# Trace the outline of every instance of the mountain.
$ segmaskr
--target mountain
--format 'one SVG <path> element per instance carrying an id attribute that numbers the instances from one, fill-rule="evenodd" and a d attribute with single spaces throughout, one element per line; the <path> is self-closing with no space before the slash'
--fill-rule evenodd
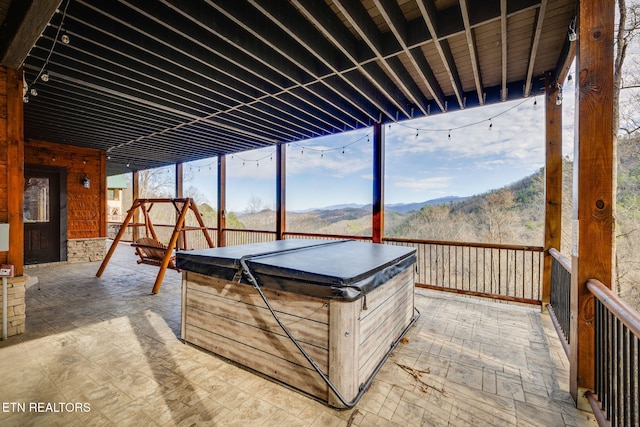
<path id="1" fill-rule="evenodd" d="M 385 205 L 385 210 L 405 214 L 413 211 L 417 211 L 428 205 L 443 205 L 460 202 L 465 200 L 470 197 L 446 196 L 440 198 L 432 199 L 424 202 L 410 203 L 388 204 Z"/>
<path id="2" fill-rule="evenodd" d="M 470 197 L 448 196 L 432 199 L 422 202 L 407 203 L 385 204 L 385 210 L 405 214 L 410 212 L 419 210 L 426 205 L 435 205 L 448 204 L 466 200 Z M 371 210 L 371 204 L 353 204 L 340 204 L 317 208 L 311 208 L 303 210 L 297 210 L 292 212 L 299 213 L 308 213 L 320 211 L 342 210 L 357 209 L 355 210 L 366 209 Z"/>

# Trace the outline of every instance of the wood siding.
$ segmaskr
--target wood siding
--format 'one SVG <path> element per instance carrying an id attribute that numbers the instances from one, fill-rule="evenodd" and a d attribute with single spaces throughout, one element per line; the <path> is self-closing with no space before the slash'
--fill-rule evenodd
<path id="1" fill-rule="evenodd" d="M 24 153 L 25 164 L 36 166 L 58 167 L 66 169 L 67 175 L 67 239 L 102 237 L 106 237 L 106 155 L 104 151 L 71 146 L 39 141 L 29 141 L 24 144 Z M 80 181 L 86 174 L 90 180 L 90 188 L 84 188 Z"/>

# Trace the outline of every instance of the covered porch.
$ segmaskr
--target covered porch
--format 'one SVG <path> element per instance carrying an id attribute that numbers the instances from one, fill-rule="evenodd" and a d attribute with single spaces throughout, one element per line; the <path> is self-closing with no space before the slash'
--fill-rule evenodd
<path id="1" fill-rule="evenodd" d="M 415 1 L 289 1 L 282 9 L 267 1 L 159 1 L 152 10 L 141 0 L 92 2 L 51 0 L 39 9 L 34 2 L 6 2 L 8 28 L 1 38 L 2 69 L 0 143 L 0 221 L 9 223 L 9 250 L 0 252 L 0 262 L 14 265 L 18 284 L 34 274 L 43 280 L 27 291 L 27 326 L 3 344 L 9 385 L 22 393 L 14 401 L 25 403 L 42 384 L 48 384 L 47 402 L 84 398 L 93 411 L 69 414 L 71 424 L 101 413 L 106 425 L 145 416 L 160 424 L 190 423 L 190 417 L 222 416 L 220 422 L 251 421 L 240 417 L 256 414 L 256 423 L 275 421 L 327 424 L 331 420 L 354 424 L 480 424 L 535 424 L 549 413 L 549 424 L 576 425 L 592 418 L 573 408 L 593 409 L 605 420 L 595 391 L 610 404 L 610 394 L 630 396 L 631 418 L 637 420 L 637 358 L 632 383 L 619 380 L 631 371 L 606 373 L 619 388 L 603 389 L 595 374 L 604 373 L 594 341 L 603 334 L 593 326 L 595 298 L 588 284 L 593 278 L 608 287 L 612 285 L 613 177 L 613 88 L 614 4 L 613 0 Z M 167 279 L 163 293 L 150 297 L 144 278 L 153 278 L 158 271 L 122 267 L 116 275 L 95 279 L 95 263 L 27 266 L 30 245 L 55 249 L 51 257 L 58 262 L 102 258 L 106 236 L 106 175 L 176 164 L 177 177 L 184 162 L 216 156 L 219 162 L 217 245 L 226 246 L 226 156 L 261 147 L 274 147 L 277 165 L 275 239 L 286 239 L 286 146 L 296 141 L 368 127 L 372 128 L 372 242 L 384 243 L 385 125 L 420 117 L 538 95 L 546 99 L 545 247 L 529 250 L 544 278 L 534 300 L 544 308 L 551 302 L 551 249 L 558 246 L 561 232 L 562 84 L 574 56 L 577 63 L 574 222 L 569 296 L 563 309 L 571 320 L 569 350 L 547 334 L 551 320 L 534 311 L 417 290 L 416 299 L 424 317 L 377 379 L 375 387 L 353 412 L 332 412 L 309 401 L 315 412 L 280 412 L 282 401 L 268 401 L 276 386 L 178 343 L 177 334 L 178 285 Z M 60 197 L 60 228 L 49 229 L 51 240 L 34 238 L 27 230 L 24 187 L 34 173 L 55 173 Z M 5 415 L 18 425 L 26 415 L 20 406 Z M 632 316 L 630 342 L 637 353 L 638 329 Z M 201 401 L 214 405 L 210 412 L 203 411 Z M 302 397 L 286 394 L 293 403 Z M 521 328 L 528 333 L 511 337 Z"/>
<path id="2" fill-rule="evenodd" d="M 180 274 L 168 271 L 162 291 L 155 296 L 148 292 L 158 270 L 151 266 L 137 266 L 130 246 L 123 243 L 118 246 L 109 268 L 112 273 L 96 279 L 97 263 L 61 264 L 26 268 L 27 275 L 39 278 L 26 292 L 28 309 L 26 333 L 0 344 L 0 356 L 4 359 L 0 392 L 5 403 L 0 419 L 4 425 L 236 425 L 311 426 L 526 425 L 573 426 L 596 425 L 594 415 L 577 409 L 569 392 L 569 364 L 550 319 L 538 309 L 491 302 L 428 290 L 416 290 L 415 304 L 422 316 L 401 345 L 396 349 L 355 409 L 337 412 L 312 399 L 179 341 Z M 68 413 L 57 402 L 70 402 L 85 405 Z M 58 407 L 32 409 L 28 405 L 46 401 Z M 24 412 L 20 406 L 8 406 L 12 402 L 25 404 Z"/>

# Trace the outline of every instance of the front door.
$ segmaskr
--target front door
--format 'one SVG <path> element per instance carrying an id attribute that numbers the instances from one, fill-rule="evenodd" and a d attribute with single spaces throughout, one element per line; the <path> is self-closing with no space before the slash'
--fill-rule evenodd
<path id="1" fill-rule="evenodd" d="M 29 169 L 25 168 L 24 209 L 24 260 L 25 264 L 33 264 L 60 261 L 60 175 L 59 171 Z"/>

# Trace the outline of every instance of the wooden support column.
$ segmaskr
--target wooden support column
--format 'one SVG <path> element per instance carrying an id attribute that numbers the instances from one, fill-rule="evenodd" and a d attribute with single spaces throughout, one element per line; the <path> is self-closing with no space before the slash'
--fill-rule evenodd
<path id="1" fill-rule="evenodd" d="M 555 77 L 552 72 L 547 72 L 545 82 L 545 106 L 546 136 L 545 193 L 545 225 L 544 248 L 544 267 L 542 293 L 542 305 L 543 311 L 550 301 L 552 257 L 549 253 L 549 249 L 554 248 L 560 251 L 561 241 L 562 207 L 562 185 L 563 181 L 562 164 L 562 105 L 556 102 L 559 91 Z"/>
<path id="2" fill-rule="evenodd" d="M 217 246 L 222 247 L 226 245 L 224 230 L 226 227 L 226 156 L 221 154 L 218 158 L 217 172 L 218 178 L 218 189 L 217 193 L 218 197 L 217 202 L 217 226 L 218 230 L 217 241 Z"/>
<path id="3" fill-rule="evenodd" d="M 276 236 L 277 240 L 283 240 L 286 229 L 286 146 L 283 144 L 278 144 L 276 148 L 276 155 L 277 159 L 276 170 Z"/>
<path id="4" fill-rule="evenodd" d="M 175 163 L 175 198 L 183 198 L 184 188 L 183 163 Z"/>
<path id="5" fill-rule="evenodd" d="M 183 163 L 175 163 L 175 198 L 184 198 L 184 184 L 183 167 Z M 177 248 L 185 248 L 185 239 L 186 237 L 184 232 L 179 232 L 177 240 Z M 177 212 L 175 214 L 176 224 L 181 214 Z"/>
<path id="6" fill-rule="evenodd" d="M 381 243 L 383 238 L 384 230 L 384 143 L 384 126 L 380 123 L 375 123 L 373 127 L 373 192 L 372 215 L 372 239 L 374 243 Z"/>
<path id="7" fill-rule="evenodd" d="M 24 144 L 23 95 L 22 70 L 6 69 L 6 82 L 7 146 L 7 181 L 8 195 L 7 208 L 8 214 L 10 250 L 7 257 L 8 264 L 14 264 L 14 275 L 19 276 L 23 275 L 24 259 L 24 225 L 23 221 L 24 177 Z"/>
<path id="8" fill-rule="evenodd" d="M 132 176 L 132 197 L 134 201 L 140 198 L 139 189 L 139 171 L 135 170 Z M 134 224 L 140 223 L 140 212 L 137 208 L 132 218 Z M 132 240 L 135 241 L 139 238 L 138 227 L 134 226 L 132 229 Z"/>
<path id="9" fill-rule="evenodd" d="M 590 408 L 583 392 L 594 387 L 594 298 L 586 288 L 586 281 L 593 277 L 610 287 L 612 282 L 613 208 L 612 192 L 613 175 L 613 65 L 615 32 L 614 27 L 615 0 L 592 0 L 579 2 L 577 53 L 576 60 L 577 80 L 575 126 L 573 228 L 571 296 L 570 391 L 579 408 Z"/>
<path id="10" fill-rule="evenodd" d="M 106 238 L 108 234 L 107 227 L 108 196 L 107 175 L 107 157 L 106 152 L 103 151 L 100 155 L 100 178 L 99 180 L 101 188 L 100 191 L 101 196 L 100 199 L 100 210 L 102 213 L 100 216 L 99 232 L 99 236 Z"/>

